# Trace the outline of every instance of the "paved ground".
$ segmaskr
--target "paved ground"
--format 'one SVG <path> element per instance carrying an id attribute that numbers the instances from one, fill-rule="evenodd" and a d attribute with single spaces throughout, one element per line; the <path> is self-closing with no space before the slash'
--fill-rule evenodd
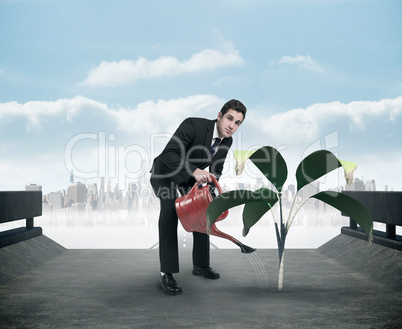
<path id="1" fill-rule="evenodd" d="M 375 280 L 368 273 L 360 272 L 317 250 L 287 250 L 285 254 L 285 271 L 284 290 L 277 292 L 278 255 L 275 249 L 258 250 L 250 255 L 241 254 L 238 250 L 211 250 L 212 266 L 221 273 L 221 279 L 213 281 L 193 276 L 191 272 L 191 251 L 183 249 L 180 255 L 182 272 L 175 276 L 185 292 L 178 296 L 166 296 L 160 290 L 158 284 L 158 250 L 67 250 L 36 267 L 0 285 L 0 328 L 203 328 L 402 328 L 402 291 L 382 281 Z M 397 268 L 392 279 L 400 277 L 401 269 Z M 394 253 L 395 257 L 400 258 L 401 253 Z"/>

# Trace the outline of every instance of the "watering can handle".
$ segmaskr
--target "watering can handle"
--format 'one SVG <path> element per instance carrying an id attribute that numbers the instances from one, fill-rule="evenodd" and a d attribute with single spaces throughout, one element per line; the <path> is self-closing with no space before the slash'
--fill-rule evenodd
<path id="1" fill-rule="evenodd" d="M 221 193 L 222 195 L 223 191 L 217 179 L 213 176 L 211 176 L 212 182 L 215 185 L 219 192 L 220 195 Z M 201 184 L 195 183 L 195 184 L 191 190 L 191 191 L 200 187 L 197 187 Z"/>
<path id="2" fill-rule="evenodd" d="M 219 192 L 220 195 L 221 193 L 222 195 L 223 191 L 217 179 L 213 176 L 211 176 L 213 184 L 215 185 Z"/>

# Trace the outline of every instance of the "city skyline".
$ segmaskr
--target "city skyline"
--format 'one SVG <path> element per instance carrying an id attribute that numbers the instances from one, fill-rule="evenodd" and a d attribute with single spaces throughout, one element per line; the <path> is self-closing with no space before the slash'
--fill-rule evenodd
<path id="1" fill-rule="evenodd" d="M 328 149 L 341 159 L 358 163 L 355 177 L 376 180 L 377 190 L 393 189 L 402 191 L 402 123 L 402 45 L 400 33 L 402 3 L 394 0 L 334 0 L 206 1 L 199 3 L 180 1 L 169 3 L 159 1 L 150 3 L 121 0 L 114 2 L 51 0 L 14 1 L 0 0 L 0 37 L 2 44 L 0 55 L 0 169 L 2 190 L 22 190 L 26 184 L 34 183 L 42 185 L 45 193 L 56 190 L 67 183 L 72 168 L 88 184 L 102 176 L 109 177 L 126 190 L 127 184 L 148 169 L 180 122 L 188 116 L 199 116 L 213 119 L 226 101 L 232 98 L 240 99 L 248 108 L 246 119 L 236 134 L 227 162 L 226 176 L 235 183 L 247 179 L 235 177 L 233 151 L 237 149 L 249 150 L 268 145 L 276 147 L 289 165 L 289 184 L 294 183 L 294 173 L 298 163 L 308 154 L 319 149 Z M 341 173 L 327 178 L 329 186 L 340 185 Z"/>
<path id="2" fill-rule="evenodd" d="M 113 200 L 125 200 L 116 206 L 128 209 L 127 204 L 128 200 L 137 200 L 144 199 L 148 201 L 154 201 L 157 199 L 152 190 L 147 177 L 141 177 L 137 181 L 129 183 L 126 191 L 120 189 L 117 182 L 112 189 L 112 184 L 110 179 L 107 180 L 107 188 L 105 177 L 100 177 L 100 185 L 96 182 L 86 185 L 85 182 L 75 181 L 72 173 L 70 173 L 70 185 L 65 189 L 61 189 L 47 193 L 42 195 L 43 204 L 51 207 L 50 212 L 61 210 L 63 208 L 70 208 L 75 205 L 78 211 L 77 204 L 84 204 L 89 205 L 91 211 L 100 211 L 113 208 Z M 327 189 L 340 191 L 344 190 L 369 191 L 376 191 L 376 185 L 375 180 L 370 180 L 364 181 L 355 177 L 350 185 L 345 184 Z M 256 177 L 254 184 L 249 182 L 243 183 L 236 183 L 233 189 L 237 190 L 242 189 L 255 190 L 264 186 L 276 190 L 268 181 L 264 182 L 262 177 Z M 297 193 L 303 199 L 322 190 L 319 180 L 308 185 Z M 284 198 L 290 200 L 296 192 L 296 186 L 293 184 L 284 185 L 283 193 L 288 195 Z M 25 190 L 37 190 L 42 191 L 42 185 L 30 184 L 25 186 Z M 222 183 L 222 190 L 225 192 L 232 190 Z M 86 211 L 85 205 L 79 210 Z M 96 202 L 96 207 L 91 203 Z M 105 202 L 106 198 L 110 200 Z"/>
<path id="3" fill-rule="evenodd" d="M 145 178 L 130 184 L 129 189 L 124 196 L 117 185 L 113 187 L 110 180 L 101 178 L 99 182 L 86 185 L 80 182 L 75 182 L 72 176 L 67 189 L 43 195 L 43 212 L 41 217 L 36 218 L 36 223 L 58 242 L 70 248 L 102 248 L 106 245 L 110 248 L 153 248 L 157 243 L 157 235 L 156 231 L 159 215 L 159 202 L 152 192 Z M 347 225 L 349 218 L 344 216 L 337 210 L 311 198 L 303 205 L 294 222 L 294 230 L 299 233 L 290 240 L 290 245 L 294 248 L 316 247 L 338 234 L 341 226 Z M 260 224 L 260 228 L 248 237 L 242 237 L 241 239 L 260 247 L 275 247 L 273 224 L 271 216 L 267 214 Z M 242 206 L 230 209 L 230 216 L 218 226 L 223 230 L 240 238 L 242 230 L 242 222 L 241 218 Z M 321 190 L 320 182 L 316 181 L 306 186 L 300 191 L 297 204 L 301 204 L 305 199 Z M 296 188 L 293 184 L 284 186 L 282 203 L 284 211 L 289 211 Z M 363 182 L 356 177 L 352 185 L 344 188 L 354 190 L 375 190 L 375 181 Z M 253 185 L 238 183 L 236 189 L 254 189 L 264 186 L 272 189 L 261 177 L 256 179 Z M 231 248 L 235 246 L 224 239 L 214 238 L 213 243 L 215 247 L 224 248 Z M 180 242 L 186 245 L 186 232 L 179 224 Z M 36 185 L 26 185 L 27 190 L 40 190 L 42 186 Z M 86 234 L 90 234 L 91 239 L 82 239 Z M 130 234 L 137 237 L 134 241 L 129 238 Z M 279 207 L 275 206 L 272 211 L 277 212 Z M 129 240 L 122 241 L 123 236 Z M 145 184 L 145 193 L 142 185 Z M 302 234 L 298 239 L 298 234 Z"/>

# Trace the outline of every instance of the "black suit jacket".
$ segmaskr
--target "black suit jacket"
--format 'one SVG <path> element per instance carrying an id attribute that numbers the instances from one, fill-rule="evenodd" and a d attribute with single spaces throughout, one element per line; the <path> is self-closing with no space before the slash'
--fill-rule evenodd
<path id="1" fill-rule="evenodd" d="M 163 186 L 169 185 L 173 182 L 177 186 L 191 186 L 195 184 L 193 173 L 197 168 L 204 169 L 209 166 L 209 171 L 214 174 L 218 179 L 221 176 L 225 159 L 232 142 L 232 137 L 224 138 L 218 148 L 218 150 L 211 159 L 209 155 L 209 151 L 212 141 L 214 126 L 217 120 L 211 120 L 200 118 L 186 118 L 180 125 L 170 140 L 161 154 L 155 158 L 151 171 L 152 175 L 151 179 L 154 185 Z"/>

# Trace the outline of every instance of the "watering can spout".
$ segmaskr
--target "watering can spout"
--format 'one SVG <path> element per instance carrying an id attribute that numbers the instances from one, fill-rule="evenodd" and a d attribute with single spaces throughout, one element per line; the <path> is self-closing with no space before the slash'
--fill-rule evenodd
<path id="1" fill-rule="evenodd" d="M 253 252 L 257 249 L 245 245 L 233 237 L 225 233 L 218 230 L 214 223 L 211 227 L 210 232 L 211 235 L 214 235 L 229 240 L 240 247 L 242 253 L 244 253 L 248 254 Z"/>
<path id="2" fill-rule="evenodd" d="M 256 249 L 243 244 L 240 245 L 241 251 L 243 253 L 247 253 L 245 254 L 254 253 L 252 252 L 256 251 Z"/>
<path id="3" fill-rule="evenodd" d="M 184 229 L 188 232 L 199 232 L 207 234 L 206 227 L 206 215 L 208 206 L 212 201 L 212 197 L 208 185 L 204 186 L 200 188 L 198 184 L 195 184 L 188 194 L 182 196 L 176 199 L 175 204 L 177 214 Z M 210 229 L 210 234 L 232 241 L 235 244 L 240 247 L 242 253 L 251 253 L 257 250 L 243 244 L 231 236 L 218 230 L 214 223 Z M 216 179 L 212 177 L 213 183 L 221 194 L 222 190 Z M 228 214 L 228 209 L 216 220 L 220 221 L 226 218 Z"/>

